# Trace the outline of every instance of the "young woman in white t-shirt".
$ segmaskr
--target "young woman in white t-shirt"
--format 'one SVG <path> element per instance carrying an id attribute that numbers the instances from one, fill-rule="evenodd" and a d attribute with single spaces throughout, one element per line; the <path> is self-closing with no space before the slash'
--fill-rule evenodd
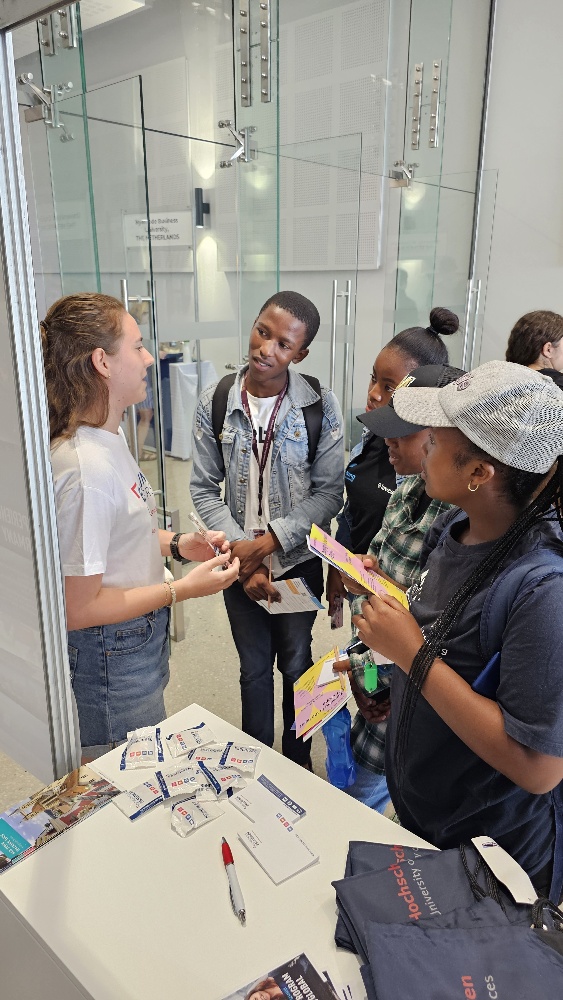
<path id="1" fill-rule="evenodd" d="M 218 593 L 238 578 L 239 560 L 235 558 L 223 572 L 215 571 L 231 557 L 229 547 L 223 532 L 208 532 L 209 542 L 196 532 L 176 535 L 158 528 L 156 505 L 152 488 L 129 452 L 120 424 L 125 408 L 144 399 L 146 388 L 145 373 L 154 360 L 143 346 L 138 325 L 114 297 L 92 293 L 66 296 L 54 303 L 41 324 L 52 444 L 51 448 L 62 566 L 64 574 L 71 678 L 78 709 L 83 757 L 91 760 L 125 738 L 129 730 L 159 722 L 165 715 L 163 692 L 168 680 L 168 639 L 169 607 L 176 601 Z M 162 557 L 172 554 L 176 558 L 202 562 L 180 581 L 165 582 Z M 213 556 L 212 545 L 221 549 L 222 556 Z"/>

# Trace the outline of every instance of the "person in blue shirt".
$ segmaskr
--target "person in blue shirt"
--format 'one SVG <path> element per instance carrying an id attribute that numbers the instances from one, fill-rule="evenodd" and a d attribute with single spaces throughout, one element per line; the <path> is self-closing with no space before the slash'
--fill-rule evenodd
<path id="1" fill-rule="evenodd" d="M 451 524 L 440 517 L 425 540 L 419 583 L 408 590 L 410 612 L 388 596 L 369 598 L 354 619 L 361 639 L 394 662 L 386 756 L 387 783 L 401 824 L 441 848 L 454 847 L 479 835 L 492 837 L 522 865 L 539 894 L 561 899 L 563 868 L 563 813 L 560 794 L 563 777 L 563 667 L 561 662 L 563 585 L 563 395 L 548 377 L 511 363 L 495 361 L 483 365 L 444 388 L 407 388 L 396 391 L 393 403 L 400 418 L 431 428 L 423 450 L 422 472 L 428 495 L 460 508 Z M 474 689 L 492 657 L 482 643 L 482 610 L 495 580 L 517 573 L 514 593 L 487 611 L 497 635 L 498 682 L 487 697 Z"/>

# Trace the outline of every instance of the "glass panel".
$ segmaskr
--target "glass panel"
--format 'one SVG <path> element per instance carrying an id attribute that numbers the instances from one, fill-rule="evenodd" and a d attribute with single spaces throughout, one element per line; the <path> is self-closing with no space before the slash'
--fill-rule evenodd
<path id="1" fill-rule="evenodd" d="M 62 293 L 67 294 L 88 289 L 101 291 L 96 224 L 93 205 L 89 128 L 86 110 L 86 97 L 79 94 L 56 102 L 56 127 L 45 123 L 54 209 Z"/>
<path id="2" fill-rule="evenodd" d="M 63 98 L 56 103 L 60 128 L 54 129 L 38 121 L 28 129 L 46 130 L 49 151 L 53 212 L 62 294 L 78 291 L 99 291 L 113 295 L 123 301 L 126 293 L 129 309 L 139 323 L 146 348 L 157 358 L 158 352 L 154 314 L 141 83 L 138 77 L 89 92 Z M 163 498 L 164 484 L 158 404 L 160 390 L 158 369 L 153 365 L 147 375 L 147 400 L 128 413 L 124 427 L 132 452 L 145 451 L 140 463 L 156 494 Z M 41 147 L 41 140 L 29 144 L 34 177 L 39 165 L 33 162 L 33 150 Z M 41 216 L 37 205 L 37 217 L 41 243 L 47 239 L 41 235 Z"/>
<path id="3" fill-rule="evenodd" d="M 280 286 L 279 257 L 279 151 L 278 22 L 278 0 L 270 0 L 271 39 L 269 49 L 270 67 L 262 58 L 258 4 L 250 3 L 250 59 L 251 107 L 244 106 L 241 99 L 241 30 L 247 30 L 248 17 L 244 18 L 235 3 L 234 35 L 237 124 L 239 131 L 249 128 L 250 162 L 239 161 L 237 168 L 240 239 L 240 316 L 242 341 L 246 346 L 246 336 L 263 304 Z M 270 73 L 270 102 L 261 101 L 262 72 Z"/>
<path id="4" fill-rule="evenodd" d="M 152 4 L 139 0 L 113 0 L 103 3 L 98 0 L 82 0 L 81 11 L 86 78 L 89 90 L 122 77 L 143 74 L 145 127 L 222 142 L 225 136 L 217 129 L 219 119 L 235 119 L 233 76 L 232 0 L 210 0 L 206 3 L 193 0 L 158 0 Z"/>
<path id="5" fill-rule="evenodd" d="M 348 135 L 336 138 L 281 145 L 279 161 L 280 191 L 280 286 L 301 292 L 314 302 L 321 314 L 321 326 L 301 370 L 317 376 L 322 383 L 333 388 L 343 408 L 347 433 L 351 430 L 351 389 L 354 359 L 355 311 L 358 262 L 358 238 L 362 144 L 360 135 Z"/>
<path id="6" fill-rule="evenodd" d="M 477 182 L 476 173 L 445 174 L 433 177 L 419 177 L 397 192 L 401 200 L 400 227 L 395 308 L 395 332 L 416 325 L 427 326 L 430 309 L 435 305 L 443 305 L 453 310 L 460 318 L 460 332 L 447 341 L 451 363 L 462 365 L 465 338 L 473 335 L 475 319 L 481 329 L 487 281 L 497 179 L 496 170 L 483 173 L 480 221 L 479 253 L 473 282 L 481 281 L 479 303 L 476 284 L 468 303 L 468 279 L 471 267 L 472 243 Z"/>
<path id="7" fill-rule="evenodd" d="M 80 21 L 80 5 L 76 3 L 43 16 L 37 23 L 40 43 L 39 49 L 44 87 L 54 86 L 59 89 L 65 88 L 65 92 L 71 90 L 75 94 L 82 94 L 85 89 L 84 67 Z"/>
<path id="8" fill-rule="evenodd" d="M 238 259 L 236 197 L 236 169 L 221 169 L 218 164 L 232 155 L 232 147 L 148 129 L 146 136 L 155 293 L 161 360 L 164 450 L 174 458 L 187 459 L 191 458 L 191 428 L 198 392 L 210 382 L 224 376 L 226 367 L 238 366 L 241 356 L 238 319 Z M 187 493 L 187 479 L 181 474 L 182 486 L 180 490 L 178 473 L 169 463 L 168 467 L 180 495 Z M 169 504 L 178 506 L 172 498 Z"/>
<path id="9" fill-rule="evenodd" d="M 417 161 L 417 176 L 438 175 L 441 169 L 444 144 L 445 105 L 447 89 L 452 15 L 452 0 L 426 0 L 423 4 L 411 3 L 411 10 L 407 97 L 407 102 L 410 110 L 415 66 L 423 64 L 419 148 L 414 151 L 411 147 L 413 122 L 411 112 L 406 115 L 404 158 L 406 162 Z M 438 127 L 438 145 L 429 147 L 430 129 Z M 431 117 L 436 110 L 433 104 L 433 96 L 438 98 L 437 120 Z M 437 89 L 438 95 L 432 94 Z"/>

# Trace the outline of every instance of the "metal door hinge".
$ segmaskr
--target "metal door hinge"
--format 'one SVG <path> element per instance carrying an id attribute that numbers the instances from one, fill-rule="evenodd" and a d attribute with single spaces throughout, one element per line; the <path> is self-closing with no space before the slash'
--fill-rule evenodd
<path id="1" fill-rule="evenodd" d="M 25 110 L 24 115 L 25 121 L 29 123 L 43 119 L 48 127 L 61 129 L 61 142 L 73 141 L 74 137 L 65 124 L 60 121 L 59 115 L 58 102 L 73 89 L 73 82 L 55 84 L 48 87 L 39 88 L 33 81 L 33 73 L 24 73 L 17 76 L 17 83 L 27 88 L 36 100 L 34 104 Z"/>
<path id="2" fill-rule="evenodd" d="M 250 137 L 257 129 L 253 126 L 248 126 L 242 129 L 238 130 L 234 127 L 234 123 L 230 120 L 219 120 L 218 127 L 228 129 L 231 135 L 239 145 L 229 159 L 220 161 L 219 166 L 222 168 L 231 167 L 238 160 L 247 163 L 256 158 L 256 149 L 252 146 Z"/>
<path id="3" fill-rule="evenodd" d="M 415 170 L 420 164 L 414 163 L 405 164 L 404 160 L 394 161 L 394 169 L 389 171 L 389 177 L 391 181 L 391 187 L 409 187 L 414 177 Z"/>

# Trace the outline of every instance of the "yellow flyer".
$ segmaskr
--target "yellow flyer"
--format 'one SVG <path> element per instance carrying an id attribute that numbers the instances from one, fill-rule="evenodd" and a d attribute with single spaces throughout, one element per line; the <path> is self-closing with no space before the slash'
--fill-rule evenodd
<path id="1" fill-rule="evenodd" d="M 338 650 L 332 649 L 304 673 L 294 684 L 294 696 L 296 735 L 307 739 L 335 714 L 348 700 L 352 694 L 347 674 L 343 673 L 326 684 L 319 684 L 319 680 L 324 664 L 338 656 Z"/>
<path id="2" fill-rule="evenodd" d="M 408 601 L 405 593 L 389 581 L 377 574 L 365 568 L 360 558 L 352 553 L 313 523 L 307 542 L 308 546 L 311 551 L 360 584 L 370 593 L 388 593 L 401 603 L 404 607 L 408 608 Z"/>

